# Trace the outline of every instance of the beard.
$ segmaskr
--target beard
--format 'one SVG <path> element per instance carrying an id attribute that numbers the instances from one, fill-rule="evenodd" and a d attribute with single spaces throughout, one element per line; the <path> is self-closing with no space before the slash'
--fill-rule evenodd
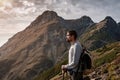
<path id="1" fill-rule="evenodd" d="M 72 41 L 66 38 L 66 41 L 70 43 Z"/>

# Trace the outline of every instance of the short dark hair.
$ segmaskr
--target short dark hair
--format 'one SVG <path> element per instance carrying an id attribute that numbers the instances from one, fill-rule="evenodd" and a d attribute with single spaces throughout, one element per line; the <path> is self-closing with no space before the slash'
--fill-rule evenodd
<path id="1" fill-rule="evenodd" d="M 75 39 L 77 39 L 77 35 L 78 36 L 76 31 L 74 30 L 71 30 L 67 31 L 71 37 L 73 35 Z"/>

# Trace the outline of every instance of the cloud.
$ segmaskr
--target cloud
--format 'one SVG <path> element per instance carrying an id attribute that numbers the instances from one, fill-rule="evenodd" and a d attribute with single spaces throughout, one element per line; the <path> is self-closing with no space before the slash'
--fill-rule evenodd
<path id="1" fill-rule="evenodd" d="M 111 16 L 118 22 L 120 22 L 120 14 L 119 16 L 120 10 L 120 0 L 0 0 L 0 34 L 6 34 L 4 33 L 11 34 L 15 34 L 17 32 L 22 30 L 30 24 L 35 18 L 41 14 L 46 10 L 52 10 L 57 12 L 59 16 L 60 16 L 66 19 L 74 19 L 79 18 L 84 15 L 90 16 L 93 20 L 93 21 L 98 22 L 102 20 L 107 16 Z M 3 38 L 6 39 L 8 39 L 7 38 Z M 9 36 L 7 36 L 8 37 L 9 39 Z M 9 32 L 8 30 L 9 28 Z"/>
<path id="2" fill-rule="evenodd" d="M 6 0 L 0 3 L 2 4 L 0 7 L 0 12 L 4 13 L 2 14 L 0 14 L 0 16 L 5 16 L 7 15 L 5 14 L 16 16 L 27 14 L 35 12 L 36 8 L 33 2 L 30 2 L 26 0 L 27 1 L 23 0 L 25 1 L 21 0 L 12 0 L 8 1 L 10 0 Z M 5 15 L 3 15 L 3 14 L 4 14 Z"/>
<path id="3" fill-rule="evenodd" d="M 103 19 L 107 16 L 112 16 L 116 21 L 120 21 L 120 19 L 116 17 L 118 17 L 119 16 L 120 18 L 119 14 L 120 12 L 118 9 L 120 8 L 120 1 L 118 0 L 69 0 L 68 4 L 69 2 L 69 4 L 74 6 L 74 8 L 73 8 L 75 12 L 76 13 L 79 15 L 72 15 L 74 16 L 78 16 L 78 18 L 80 14 L 80 16 L 87 15 L 94 19 L 94 21 L 97 21 L 98 22 Z"/>
<path id="4" fill-rule="evenodd" d="M 79 18 L 84 15 L 86 15 L 90 16 L 93 20 L 98 22 L 103 19 L 108 15 L 108 16 L 112 16 L 115 20 L 120 21 L 119 17 L 120 10 L 119 12 L 120 4 L 120 0 L 63 0 L 65 1 L 61 0 L 5 0 L 1 2 L 0 9 L 0 18 L 6 21 L 6 22 L 3 23 L 5 27 L 5 24 L 7 28 L 8 25 L 10 25 L 9 20 L 7 20 L 12 18 L 13 20 L 13 24 L 12 22 L 11 26 L 17 24 L 15 25 L 20 24 L 25 25 L 29 25 L 31 21 L 35 19 L 35 17 L 36 17 L 41 14 L 46 10 L 52 10 L 57 12 L 59 16 L 61 16 L 66 19 L 74 19 Z M 22 19 L 23 17 L 27 19 Z M 8 24 L 7 26 L 6 24 L 7 22 Z M 20 19 L 19 20 L 15 20 L 18 19 Z M 7 19 L 4 18 L 9 18 Z M 20 20 L 20 22 L 18 21 Z"/>
<path id="5" fill-rule="evenodd" d="M 105 16 L 109 15 L 118 20 L 120 20 L 117 17 L 120 12 L 118 9 L 120 8 L 120 0 L 63 0 L 65 1 L 61 0 L 3 0 L 5 1 L 1 3 L 3 3 L 1 7 L 0 8 L 0 12 L 1 12 L 4 14 L 11 15 L 11 14 L 15 16 L 23 15 L 27 15 L 32 14 L 37 15 L 35 16 L 39 15 L 46 10 L 52 10 L 57 12 L 61 16 L 65 18 L 79 18 L 80 16 L 87 15 L 93 18 L 94 20 L 99 21 L 105 17 Z M 0 14 L 1 16 L 2 14 L 0 13 Z"/>

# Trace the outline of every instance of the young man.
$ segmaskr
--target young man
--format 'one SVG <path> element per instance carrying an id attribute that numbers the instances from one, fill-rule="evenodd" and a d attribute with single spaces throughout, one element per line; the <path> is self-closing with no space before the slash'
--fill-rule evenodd
<path id="1" fill-rule="evenodd" d="M 83 72 L 82 74 L 81 70 L 78 70 L 78 73 L 77 70 L 78 67 L 77 67 L 79 60 L 79 58 L 82 52 L 82 47 L 78 40 L 77 39 L 77 35 L 76 31 L 72 30 L 70 31 L 68 31 L 66 35 L 66 41 L 70 43 L 71 45 L 70 49 L 69 50 L 68 60 L 68 64 L 64 65 L 61 66 L 63 67 L 61 67 L 63 71 L 68 71 L 69 72 L 72 79 L 73 80 L 83 80 Z"/>

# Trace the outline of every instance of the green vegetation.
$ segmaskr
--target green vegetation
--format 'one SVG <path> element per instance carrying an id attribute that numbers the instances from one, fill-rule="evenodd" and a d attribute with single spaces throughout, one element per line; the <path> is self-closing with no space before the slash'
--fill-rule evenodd
<path id="1" fill-rule="evenodd" d="M 102 68 L 102 74 L 108 74 L 107 80 L 117 80 L 117 76 L 114 71 L 115 71 L 117 65 L 115 65 L 111 64 L 112 61 L 118 57 L 118 55 L 116 54 L 120 53 L 120 47 L 119 42 L 118 42 L 111 44 L 103 46 L 103 47 L 98 49 L 92 52 L 96 52 L 93 54 L 97 54 L 97 58 L 96 56 L 93 62 L 93 64 L 96 68 L 102 65 L 107 63 L 107 68 L 106 66 Z M 33 80 L 48 80 L 56 76 L 57 75 L 59 75 L 61 71 L 61 66 L 62 64 L 66 64 L 67 62 L 67 57 L 65 57 L 64 60 L 63 60 L 57 64 L 53 67 L 47 70 L 42 73 L 37 77 Z"/>
<path id="2" fill-rule="evenodd" d="M 119 44 L 118 46 L 119 42 L 109 45 L 107 45 L 103 47 L 96 50 L 96 54 L 97 52 L 99 57 L 94 60 L 94 66 L 97 67 L 105 63 L 109 63 L 114 60 L 117 56 L 117 55 L 120 51 L 120 47 Z"/>
<path id="3" fill-rule="evenodd" d="M 110 52 L 109 54 L 105 54 L 105 55 L 99 58 L 94 61 L 94 65 L 97 67 L 105 63 L 108 63 L 115 59 L 116 55 L 116 52 L 114 51 Z"/>
<path id="4" fill-rule="evenodd" d="M 107 51 L 113 49 L 111 48 L 106 47 L 108 46 L 103 46 L 103 47 L 96 50 L 96 52 L 101 52 L 101 54 L 106 52 Z"/>
<path id="5" fill-rule="evenodd" d="M 45 71 L 37 77 L 33 80 L 49 80 L 50 79 L 61 72 L 61 66 L 62 64 L 66 64 L 67 63 L 67 59 L 66 59 L 61 62 L 57 64 L 53 67 Z"/>

